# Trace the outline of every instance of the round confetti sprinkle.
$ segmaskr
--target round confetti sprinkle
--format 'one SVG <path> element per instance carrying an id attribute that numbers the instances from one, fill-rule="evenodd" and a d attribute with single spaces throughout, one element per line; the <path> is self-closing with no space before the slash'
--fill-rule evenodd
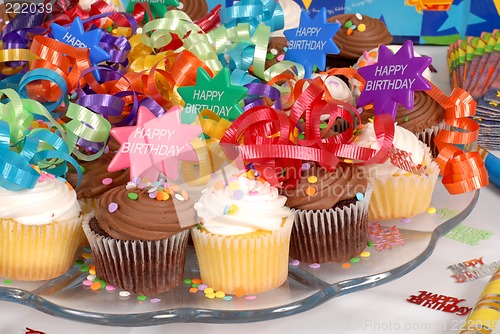
<path id="1" fill-rule="evenodd" d="M 128 291 L 123 291 L 125 290 L 121 291 L 120 290 L 119 295 L 121 297 L 128 297 L 132 294 Z"/>
<path id="2" fill-rule="evenodd" d="M 293 259 L 290 263 L 290 265 L 294 266 L 298 266 L 300 263 L 300 261 L 296 259 Z"/>
<path id="3" fill-rule="evenodd" d="M 368 251 L 364 251 L 360 253 L 360 256 L 364 258 L 368 257 L 372 254 Z"/>
<path id="4" fill-rule="evenodd" d="M 197 289 L 199 285 L 198 283 L 194 283 L 190 286 L 192 286 L 192 288 L 196 288 Z"/>
<path id="5" fill-rule="evenodd" d="M 318 263 L 312 263 L 308 265 L 310 266 L 309 267 L 312 269 L 318 269 L 322 266 Z"/>
<path id="6" fill-rule="evenodd" d="M 133 200 L 137 200 L 138 198 L 138 194 L 133 192 L 129 193 L 127 194 L 129 195 L 127 195 L 129 199 Z"/>
<path id="7" fill-rule="evenodd" d="M 92 281 L 94 281 L 96 279 L 96 275 L 92 274 L 90 274 L 87 276 L 87 280 Z"/>
<path id="8" fill-rule="evenodd" d="M 85 286 L 86 286 L 90 287 L 94 282 L 90 280 L 83 280 L 82 284 Z"/>
<path id="9" fill-rule="evenodd" d="M 351 264 L 349 263 L 343 263 L 341 267 L 344 269 L 347 269 L 351 267 Z"/>
<path id="10" fill-rule="evenodd" d="M 254 295 L 248 295 L 250 296 L 246 296 L 245 299 L 248 300 L 255 300 L 257 297 Z"/>
<path id="11" fill-rule="evenodd" d="M 197 284 L 201 284 L 202 282 L 202 280 L 200 279 L 194 278 L 196 279 L 192 279 L 192 283 Z"/>
<path id="12" fill-rule="evenodd" d="M 305 139 L 305 134 L 303 133 L 299 133 L 297 137 L 298 139 L 303 140 Z"/>
<path id="13" fill-rule="evenodd" d="M 186 278 L 183 280 L 184 284 L 191 284 L 192 282 L 192 280 L 188 278 Z"/>
<path id="14" fill-rule="evenodd" d="M 356 257 L 354 257 L 349 260 L 351 263 L 356 263 L 360 261 L 360 258 Z"/>
<path id="15" fill-rule="evenodd" d="M 193 294 L 198 292 L 198 289 L 193 287 L 189 289 L 189 292 Z"/>
<path id="16" fill-rule="evenodd" d="M 114 213 L 118 208 L 118 204 L 114 202 L 113 202 L 111 203 L 110 203 L 108 207 L 108 211 L 111 213 Z"/>
<path id="17" fill-rule="evenodd" d="M 3 284 L 9 285 L 13 284 L 13 280 L 11 279 L 5 279 L 4 281 L 3 279 Z"/>
<path id="18" fill-rule="evenodd" d="M 230 215 L 236 213 L 238 210 L 238 206 L 234 204 L 233 204 L 229 207 L 228 211 L 228 215 L 229 213 Z"/>
<path id="19" fill-rule="evenodd" d="M 88 269 L 91 268 L 87 265 L 84 265 L 83 266 L 82 265 L 80 269 L 82 272 L 86 272 L 90 270 Z"/>
<path id="20" fill-rule="evenodd" d="M 222 190 L 224 187 L 224 182 L 222 181 L 218 181 L 213 185 L 215 186 L 213 186 L 215 190 Z"/>
<path id="21" fill-rule="evenodd" d="M 403 223 L 407 223 L 411 222 L 411 218 L 404 218 L 400 221 Z"/>
<path id="22" fill-rule="evenodd" d="M 278 62 L 279 62 L 283 61 L 285 56 L 284 54 L 281 54 L 276 57 L 276 58 Z M 283 51 L 285 51 L 284 48 Z"/>
<path id="23" fill-rule="evenodd" d="M 204 284 L 199 284 L 198 286 L 198 290 L 202 291 L 208 288 L 208 285 Z"/>
<path id="24" fill-rule="evenodd" d="M 136 188 L 138 186 L 134 183 L 130 182 L 128 182 L 126 186 L 127 191 L 128 190 Z"/>
<path id="25" fill-rule="evenodd" d="M 361 14 L 360 13 L 356 13 L 355 16 L 358 20 L 363 20 L 363 18 Z"/>
<path id="26" fill-rule="evenodd" d="M 91 290 L 96 291 L 100 289 L 101 289 L 101 283 L 97 281 L 95 281 L 91 284 L 90 288 Z"/>
<path id="27" fill-rule="evenodd" d="M 235 291 L 235 295 L 238 297 L 243 297 L 245 295 L 245 291 L 244 289 L 240 287 L 241 288 L 236 288 Z"/>
<path id="28" fill-rule="evenodd" d="M 110 185 L 113 181 L 113 179 L 108 177 L 109 178 L 105 178 L 101 181 L 103 185 Z"/>
<path id="29" fill-rule="evenodd" d="M 194 204 L 194 209 L 197 211 L 204 211 L 204 209 L 205 209 L 203 204 L 199 202 L 198 202 Z"/>
<path id="30" fill-rule="evenodd" d="M 91 247 L 87 246 L 85 246 L 84 248 L 83 246 L 83 251 L 87 253 L 91 253 L 92 251 Z"/>
<path id="31" fill-rule="evenodd" d="M 326 129 L 328 126 L 329 125 L 325 123 L 321 123 L 319 126 L 320 129 Z M 334 82 L 335 85 L 338 85 L 336 84 L 338 83 Z"/>
<path id="32" fill-rule="evenodd" d="M 364 199 L 364 194 L 360 192 L 356 193 L 356 198 L 359 202 L 360 201 Z"/>
<path id="33" fill-rule="evenodd" d="M 225 293 L 222 291 L 218 291 L 215 293 L 215 297 L 217 298 L 221 298 L 220 299 L 225 297 Z"/>
<path id="34" fill-rule="evenodd" d="M 155 186 L 153 187 L 149 189 L 148 188 L 148 193 L 152 193 L 157 191 L 159 189 L 157 188 L 159 187 Z"/>
<path id="35" fill-rule="evenodd" d="M 83 253 L 82 256 L 83 258 L 88 259 L 92 257 L 92 254 L 88 253 Z"/>
<path id="36" fill-rule="evenodd" d="M 223 214 L 226 215 L 229 213 L 229 205 L 226 205 L 223 210 Z"/>
<path id="37" fill-rule="evenodd" d="M 249 196 L 255 196 L 259 194 L 259 192 L 255 191 L 249 191 Z"/>
<path id="38" fill-rule="evenodd" d="M 350 34 L 351 36 L 353 32 L 353 28 L 351 27 L 349 28 L 348 29 L 346 33 L 346 35 L 350 36 Z"/>
<path id="39" fill-rule="evenodd" d="M 316 192 L 316 188 L 315 188 L 311 186 L 309 187 L 307 187 L 305 191 L 306 195 L 311 196 L 313 196 Z"/>
<path id="40" fill-rule="evenodd" d="M 404 122 L 408 122 L 409 121 L 409 117 L 405 117 L 403 120 Z"/>
<path id="41" fill-rule="evenodd" d="M 214 289 L 209 287 L 205 288 L 203 291 L 205 294 L 214 293 Z"/>
<path id="42" fill-rule="evenodd" d="M 309 176 L 307 179 L 308 182 L 312 184 L 317 183 L 318 179 L 317 176 Z"/>
<path id="43" fill-rule="evenodd" d="M 239 184 L 236 182 L 230 182 L 228 186 L 230 190 L 234 191 L 238 189 L 239 189 Z"/>
<path id="44" fill-rule="evenodd" d="M 302 171 L 304 171 L 309 170 L 311 167 L 312 166 L 308 163 L 303 163 L 302 165 L 302 169 L 301 167 Z"/>
<path id="45" fill-rule="evenodd" d="M 348 20 L 349 21 L 346 21 L 344 25 L 346 28 L 350 28 L 353 24 L 352 21 Z"/>
<path id="46" fill-rule="evenodd" d="M 180 194 L 175 194 L 175 198 L 179 201 L 185 201 L 185 198 Z"/>
<path id="47" fill-rule="evenodd" d="M 366 31 L 366 25 L 362 23 L 360 24 L 359 24 L 357 28 L 358 30 L 358 31 L 362 32 Z"/>
<path id="48" fill-rule="evenodd" d="M 368 241 L 367 246 L 370 247 L 374 247 L 374 243 L 372 241 Z"/>
<path id="49" fill-rule="evenodd" d="M 222 298 L 222 299 L 226 301 L 230 301 L 232 298 L 232 296 L 229 296 L 227 295 Z"/>
<path id="50" fill-rule="evenodd" d="M 140 301 L 144 301 L 148 298 L 144 295 L 139 295 L 138 297 L 137 295 L 137 300 Z"/>
<path id="51" fill-rule="evenodd" d="M 105 289 L 108 291 L 112 291 L 116 290 L 116 286 L 108 284 L 109 285 L 106 285 Z"/>
<path id="52" fill-rule="evenodd" d="M 353 163 L 353 160 L 349 159 L 344 159 L 344 162 L 347 163 Z"/>
<path id="53" fill-rule="evenodd" d="M 89 274 L 93 275 L 97 275 L 96 274 L 95 266 L 91 265 L 89 269 Z"/>
<path id="54" fill-rule="evenodd" d="M 149 301 L 152 303 L 158 303 L 162 300 L 158 298 L 157 298 L 153 298 Z"/>
<path id="55" fill-rule="evenodd" d="M 272 53 L 268 53 L 266 56 L 267 61 L 268 60 L 271 60 L 275 58 L 275 57 Z"/>
<path id="56" fill-rule="evenodd" d="M 186 190 L 184 189 L 182 189 L 181 192 L 181 194 L 184 200 L 188 200 L 189 198 L 189 196 Z"/>
<path id="57" fill-rule="evenodd" d="M 84 264 L 84 260 L 78 259 L 79 260 L 75 260 L 75 265 L 78 266 L 82 266 Z"/>
<path id="58" fill-rule="evenodd" d="M 205 297 L 210 299 L 214 299 L 216 295 L 214 292 L 209 292 L 211 293 L 207 293 L 206 292 Z"/>
<path id="59" fill-rule="evenodd" d="M 274 55 L 277 55 L 278 53 L 278 52 L 275 48 L 271 48 L 273 49 L 270 49 L 270 53 Z"/>
<path id="60" fill-rule="evenodd" d="M 244 197 L 244 193 L 243 191 L 238 189 L 239 190 L 234 191 L 233 194 L 233 198 L 236 200 L 240 200 Z"/>
<path id="61" fill-rule="evenodd" d="M 427 213 L 430 214 L 435 214 L 437 210 L 435 210 L 437 209 L 433 207 L 429 207 L 427 210 Z"/>

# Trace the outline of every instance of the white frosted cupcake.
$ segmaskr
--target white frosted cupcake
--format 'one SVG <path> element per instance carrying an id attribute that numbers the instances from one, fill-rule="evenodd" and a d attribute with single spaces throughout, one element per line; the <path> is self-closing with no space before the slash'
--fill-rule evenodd
<path id="1" fill-rule="evenodd" d="M 89 221 L 93 214 L 92 210 L 87 213 L 83 212 L 73 188 L 67 183 L 48 174 L 43 174 L 34 188 L 17 191 L 10 191 L 0 187 L 0 276 L 6 277 L 17 280 L 42 280 L 54 278 L 64 273 L 73 263 L 75 252 L 84 239 L 83 232 L 81 228 L 83 221 Z"/>
<path id="2" fill-rule="evenodd" d="M 278 190 L 265 181 L 246 177 L 254 174 L 244 172 L 240 175 L 231 177 L 227 185 L 220 181 L 205 191 L 195 206 L 201 221 L 201 228 L 195 228 L 191 230 L 199 264 L 201 278 L 204 283 L 213 288 L 228 293 L 235 293 L 242 291 L 247 294 L 260 293 L 280 286 L 286 281 L 288 273 L 288 264 L 289 246 L 293 215 L 290 209 L 284 206 L 286 198 L 278 194 Z"/>
<path id="3" fill-rule="evenodd" d="M 376 164 L 365 167 L 368 175 L 369 181 L 374 187 L 369 206 L 369 219 L 395 219 L 412 217 L 426 211 L 430 205 L 435 184 L 439 175 L 439 167 L 432 159 L 429 148 L 423 143 L 411 132 L 395 124 L 395 132 L 393 146 L 397 149 L 410 153 L 413 164 L 423 166 L 425 173 L 415 173 L 404 170 L 394 165 L 389 158 L 383 164 Z M 378 149 L 378 143 L 372 123 L 366 123 L 354 143 L 359 146 Z"/>

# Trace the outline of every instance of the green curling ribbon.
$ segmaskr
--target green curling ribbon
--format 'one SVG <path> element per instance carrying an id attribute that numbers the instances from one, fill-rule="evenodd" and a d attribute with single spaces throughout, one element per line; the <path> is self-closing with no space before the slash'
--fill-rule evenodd
<path id="1" fill-rule="evenodd" d="M 178 10 L 174 10 L 166 13 L 164 18 L 151 21 L 144 25 L 143 30 L 142 40 L 145 45 L 154 48 L 160 48 L 169 44 L 172 40 L 171 33 L 175 34 L 184 42 L 184 47 L 206 63 L 206 64 L 215 74 L 222 69 L 222 65 L 218 59 L 217 54 L 209 41 L 206 34 L 202 32 L 198 25 L 192 22 L 187 14 Z"/>
<path id="2" fill-rule="evenodd" d="M 257 27 L 255 32 L 251 39 L 255 46 L 254 57 L 254 74 L 261 78 L 264 78 L 265 64 L 267 53 L 267 48 L 270 36 L 270 27 L 266 26 L 267 25 L 261 23 Z"/>

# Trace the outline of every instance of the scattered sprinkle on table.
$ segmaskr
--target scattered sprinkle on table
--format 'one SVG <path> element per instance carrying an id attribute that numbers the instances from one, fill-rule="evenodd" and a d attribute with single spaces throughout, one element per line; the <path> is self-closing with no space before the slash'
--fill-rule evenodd
<path id="1" fill-rule="evenodd" d="M 123 290 L 119 292 L 119 296 L 124 298 L 129 297 L 130 297 L 131 293 L 127 291 Z"/>
<path id="2" fill-rule="evenodd" d="M 357 257 L 354 257 L 349 260 L 351 263 L 356 263 L 360 261 L 361 260 Z"/>
<path id="3" fill-rule="evenodd" d="M 208 288 L 208 285 L 204 284 L 199 284 L 197 288 L 199 289 L 197 290 L 203 291 Z"/>
<path id="4" fill-rule="evenodd" d="M 365 258 L 370 256 L 372 254 L 368 251 L 364 251 L 360 253 L 360 256 Z"/>
<path id="5" fill-rule="evenodd" d="M 407 223 L 411 222 L 411 218 L 404 218 L 400 221 L 403 223 Z"/>
<path id="6" fill-rule="evenodd" d="M 319 269 L 321 265 L 318 263 L 312 263 L 308 265 L 310 266 L 309 267 L 312 269 Z"/>
<path id="7" fill-rule="evenodd" d="M 108 291 L 112 291 L 116 290 L 116 286 L 108 284 L 109 285 L 106 285 L 105 289 Z"/>
<path id="8" fill-rule="evenodd" d="M 148 298 L 144 295 L 138 295 L 137 298 L 138 301 L 144 301 Z"/>
<path id="9" fill-rule="evenodd" d="M 435 214 L 437 210 L 435 210 L 437 209 L 433 207 L 429 207 L 427 210 L 427 213 L 430 214 Z"/>
<path id="10" fill-rule="evenodd" d="M 255 300 L 257 297 L 254 295 L 249 295 L 244 298 L 247 300 Z"/>
<path id="11" fill-rule="evenodd" d="M 149 301 L 152 303 L 158 303 L 162 300 L 158 298 L 157 298 L 153 298 Z"/>
<path id="12" fill-rule="evenodd" d="M 291 260 L 290 265 L 294 266 L 298 266 L 300 263 L 300 261 L 296 259 L 292 259 L 294 260 Z"/>
<path id="13" fill-rule="evenodd" d="M 343 269 L 347 269 L 351 267 L 351 264 L 349 263 L 343 263 L 342 266 Z"/>
<path id="14" fill-rule="evenodd" d="M 245 290 L 242 288 L 236 288 L 235 291 L 235 295 L 238 297 L 243 297 L 245 294 Z"/>
<path id="15" fill-rule="evenodd" d="M 3 281 L 3 285 L 4 284 L 8 285 L 13 284 L 13 280 L 11 279 L 6 279 Z"/>

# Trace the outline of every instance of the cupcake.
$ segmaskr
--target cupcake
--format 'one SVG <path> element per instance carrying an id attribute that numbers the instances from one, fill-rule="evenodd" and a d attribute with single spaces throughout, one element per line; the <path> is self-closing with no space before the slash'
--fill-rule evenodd
<path id="1" fill-rule="evenodd" d="M 368 185 L 368 180 L 362 168 L 351 165 L 341 164 L 332 173 L 313 163 L 304 163 L 301 177 L 297 185 L 291 189 L 282 189 L 281 193 L 287 197 L 286 205 L 295 212 L 295 221 L 292 232 L 290 251 L 290 256 L 301 261 L 311 263 L 342 262 L 358 255 L 366 246 L 367 240 L 368 208 L 371 189 Z"/>
<path id="2" fill-rule="evenodd" d="M 357 13 L 355 14 L 341 14 L 328 18 L 328 22 L 338 22 L 342 25 L 340 29 L 333 38 L 335 43 L 339 48 L 340 52 L 336 55 L 328 55 L 328 65 L 332 67 L 351 67 L 365 51 L 377 47 L 381 44 L 387 45 L 391 43 L 393 39 L 384 22 L 378 19 Z"/>
<path id="3" fill-rule="evenodd" d="M 243 291 L 247 294 L 261 293 L 278 287 L 286 281 L 288 273 L 288 260 L 290 236 L 293 222 L 293 215 L 290 209 L 284 206 L 286 198 L 278 194 L 278 189 L 261 179 L 254 179 L 252 171 L 229 178 L 229 182 L 226 186 L 223 181 L 219 181 L 205 191 L 195 206 L 200 218 L 200 226 L 191 230 L 200 270 L 201 279 L 204 283 L 218 291 L 234 294 L 238 291 Z"/>
<path id="4" fill-rule="evenodd" d="M 100 197 L 96 211 L 96 218 L 83 226 L 93 252 L 97 276 L 109 283 L 132 292 L 150 295 L 167 291 L 179 285 L 183 279 L 187 242 L 190 228 L 196 223 L 196 215 L 192 202 L 185 192 L 177 193 L 177 186 L 169 188 L 155 187 L 150 186 L 142 188 L 118 186 L 106 192 Z"/>
<path id="5" fill-rule="evenodd" d="M 184 12 L 194 21 L 203 18 L 208 12 L 208 6 L 206 0 L 179 0 L 179 4 L 177 7 L 173 6 L 168 6 L 168 10 L 179 10 Z"/>
<path id="6" fill-rule="evenodd" d="M 423 143 L 411 132 L 395 124 L 395 133 L 393 143 L 394 150 L 400 150 L 406 152 L 410 157 L 411 161 L 406 162 L 414 168 L 410 170 L 402 169 L 395 159 L 387 159 L 384 163 L 371 165 L 365 167 L 368 174 L 369 180 L 374 187 L 369 207 L 369 219 L 396 219 L 413 217 L 427 210 L 430 205 L 432 195 L 439 173 L 439 166 L 433 161 L 429 148 Z M 366 123 L 353 144 L 378 150 L 378 143 L 372 123 Z M 401 154 L 399 153 L 397 158 L 401 158 Z"/>
<path id="7" fill-rule="evenodd" d="M 73 262 L 76 251 L 84 237 L 81 228 L 82 222 L 88 222 L 93 215 L 93 211 L 82 208 L 77 200 L 76 193 L 70 185 L 52 175 L 42 172 L 40 178 L 34 188 L 17 191 L 10 191 L 0 187 L 0 276 L 6 277 L 17 280 L 41 280 L 52 279 L 66 272 Z"/>

